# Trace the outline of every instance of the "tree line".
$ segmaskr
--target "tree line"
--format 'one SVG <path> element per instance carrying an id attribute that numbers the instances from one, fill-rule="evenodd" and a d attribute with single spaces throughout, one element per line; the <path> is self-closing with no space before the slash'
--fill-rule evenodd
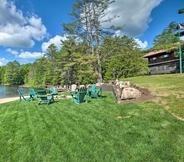
<path id="1" fill-rule="evenodd" d="M 61 41 L 63 47 L 58 51 L 56 46 L 52 44 L 48 47 L 47 52 L 42 58 L 37 59 L 34 63 L 22 64 L 22 65 L 17 61 L 9 62 L 4 66 L 0 67 L 0 83 L 3 84 L 20 85 L 24 84 L 37 86 L 50 84 L 57 85 L 66 85 L 74 83 L 87 84 L 92 83 L 96 83 L 98 75 L 93 65 L 98 59 L 96 55 L 87 55 L 88 47 L 86 42 L 76 42 L 75 40 L 71 40 L 67 39 L 69 40 Z M 136 47 L 137 45 L 134 39 L 124 36 L 122 37 L 106 37 L 100 47 L 101 49 L 101 62 L 102 74 L 103 82 L 105 82 L 119 78 L 132 77 L 145 74 L 147 70 L 147 61 L 142 57 L 144 53 L 142 50 Z"/>

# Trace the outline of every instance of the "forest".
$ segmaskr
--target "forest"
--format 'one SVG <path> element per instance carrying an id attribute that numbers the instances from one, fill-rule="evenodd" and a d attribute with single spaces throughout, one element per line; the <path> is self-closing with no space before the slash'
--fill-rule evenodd
<path id="1" fill-rule="evenodd" d="M 63 45 L 61 49 L 57 51 L 56 45 L 52 44 L 48 47 L 48 53 L 43 56 L 42 58 L 38 59 L 33 63 L 25 64 L 21 65 L 18 61 L 9 62 L 4 66 L 0 67 L 0 84 L 21 85 L 25 84 L 28 85 L 35 85 L 33 86 L 50 84 L 57 85 L 65 85 L 73 83 L 88 84 L 97 82 L 97 74 L 94 69 L 94 67 L 97 61 L 97 57 L 94 55 L 89 55 L 85 52 L 89 49 L 85 42 L 77 43 L 73 40 L 69 40 L 62 42 Z M 114 80 L 117 78 L 123 78 L 136 76 L 145 74 L 147 70 L 147 60 L 143 58 L 143 51 L 140 49 L 135 47 L 136 44 L 134 40 L 125 36 L 123 37 L 113 37 L 115 38 L 106 37 L 103 44 L 100 47 L 101 53 L 100 57 L 101 57 L 102 72 L 103 82 L 106 82 L 110 80 Z"/>

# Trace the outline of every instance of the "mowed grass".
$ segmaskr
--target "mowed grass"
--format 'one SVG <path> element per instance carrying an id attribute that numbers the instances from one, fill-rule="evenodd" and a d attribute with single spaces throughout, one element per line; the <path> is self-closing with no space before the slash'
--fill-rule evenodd
<path id="1" fill-rule="evenodd" d="M 176 116 L 176 117 L 181 118 L 184 120 L 184 74 L 169 74 L 165 75 L 153 75 L 137 77 L 134 77 L 126 79 L 123 79 L 121 80 L 130 81 L 130 83 L 138 85 L 142 87 L 148 88 L 156 98 L 157 102 L 160 104 L 171 113 Z"/>
<path id="2" fill-rule="evenodd" d="M 175 117 L 167 110 L 163 104 L 153 101 L 135 103 L 117 104 L 112 92 L 103 92 L 103 99 L 90 99 L 90 103 L 83 103 L 79 105 L 72 102 L 71 99 L 58 99 L 53 103 L 49 105 L 37 105 L 38 100 L 21 103 L 17 101 L 6 103 L 0 105 L 0 161 L 5 162 L 36 162 L 40 161 L 47 162 L 118 162 L 136 161 L 165 162 L 171 161 L 184 162 L 184 122 Z M 167 101 L 169 96 L 165 96 Z M 176 90 L 168 90 L 167 92 L 172 91 Z"/>

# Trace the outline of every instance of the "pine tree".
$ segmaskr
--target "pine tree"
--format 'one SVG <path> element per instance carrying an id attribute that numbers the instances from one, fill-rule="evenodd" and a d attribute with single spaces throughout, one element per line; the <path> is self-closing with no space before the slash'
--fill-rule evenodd
<path id="1" fill-rule="evenodd" d="M 75 20 L 67 24 L 63 24 L 63 27 L 66 32 L 73 38 L 71 39 L 77 39 L 81 41 L 87 42 L 87 47 L 88 47 L 85 53 L 88 55 L 96 56 L 97 60 L 93 62 L 92 66 L 97 75 L 97 82 L 102 82 L 102 78 L 101 55 L 101 51 L 100 47 L 103 41 L 105 36 L 109 35 L 112 36 L 116 30 L 120 30 L 121 28 L 116 27 L 112 26 L 105 28 L 103 27 L 103 23 L 109 22 L 118 16 L 115 16 L 111 18 L 104 19 L 107 15 L 107 11 L 110 6 L 114 1 L 115 0 L 77 0 L 76 4 L 74 4 L 72 8 L 72 12 L 70 14 L 74 19 Z"/>

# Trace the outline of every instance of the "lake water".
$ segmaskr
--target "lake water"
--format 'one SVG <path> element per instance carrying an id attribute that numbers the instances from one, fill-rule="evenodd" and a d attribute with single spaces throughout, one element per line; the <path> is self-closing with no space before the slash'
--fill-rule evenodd
<path id="1" fill-rule="evenodd" d="M 21 87 L 13 85 L 0 85 L 0 98 L 16 97 L 20 96 L 19 95 L 17 91 L 17 89 L 19 89 L 21 93 L 25 94 L 29 93 L 29 88 L 27 87 Z"/>

